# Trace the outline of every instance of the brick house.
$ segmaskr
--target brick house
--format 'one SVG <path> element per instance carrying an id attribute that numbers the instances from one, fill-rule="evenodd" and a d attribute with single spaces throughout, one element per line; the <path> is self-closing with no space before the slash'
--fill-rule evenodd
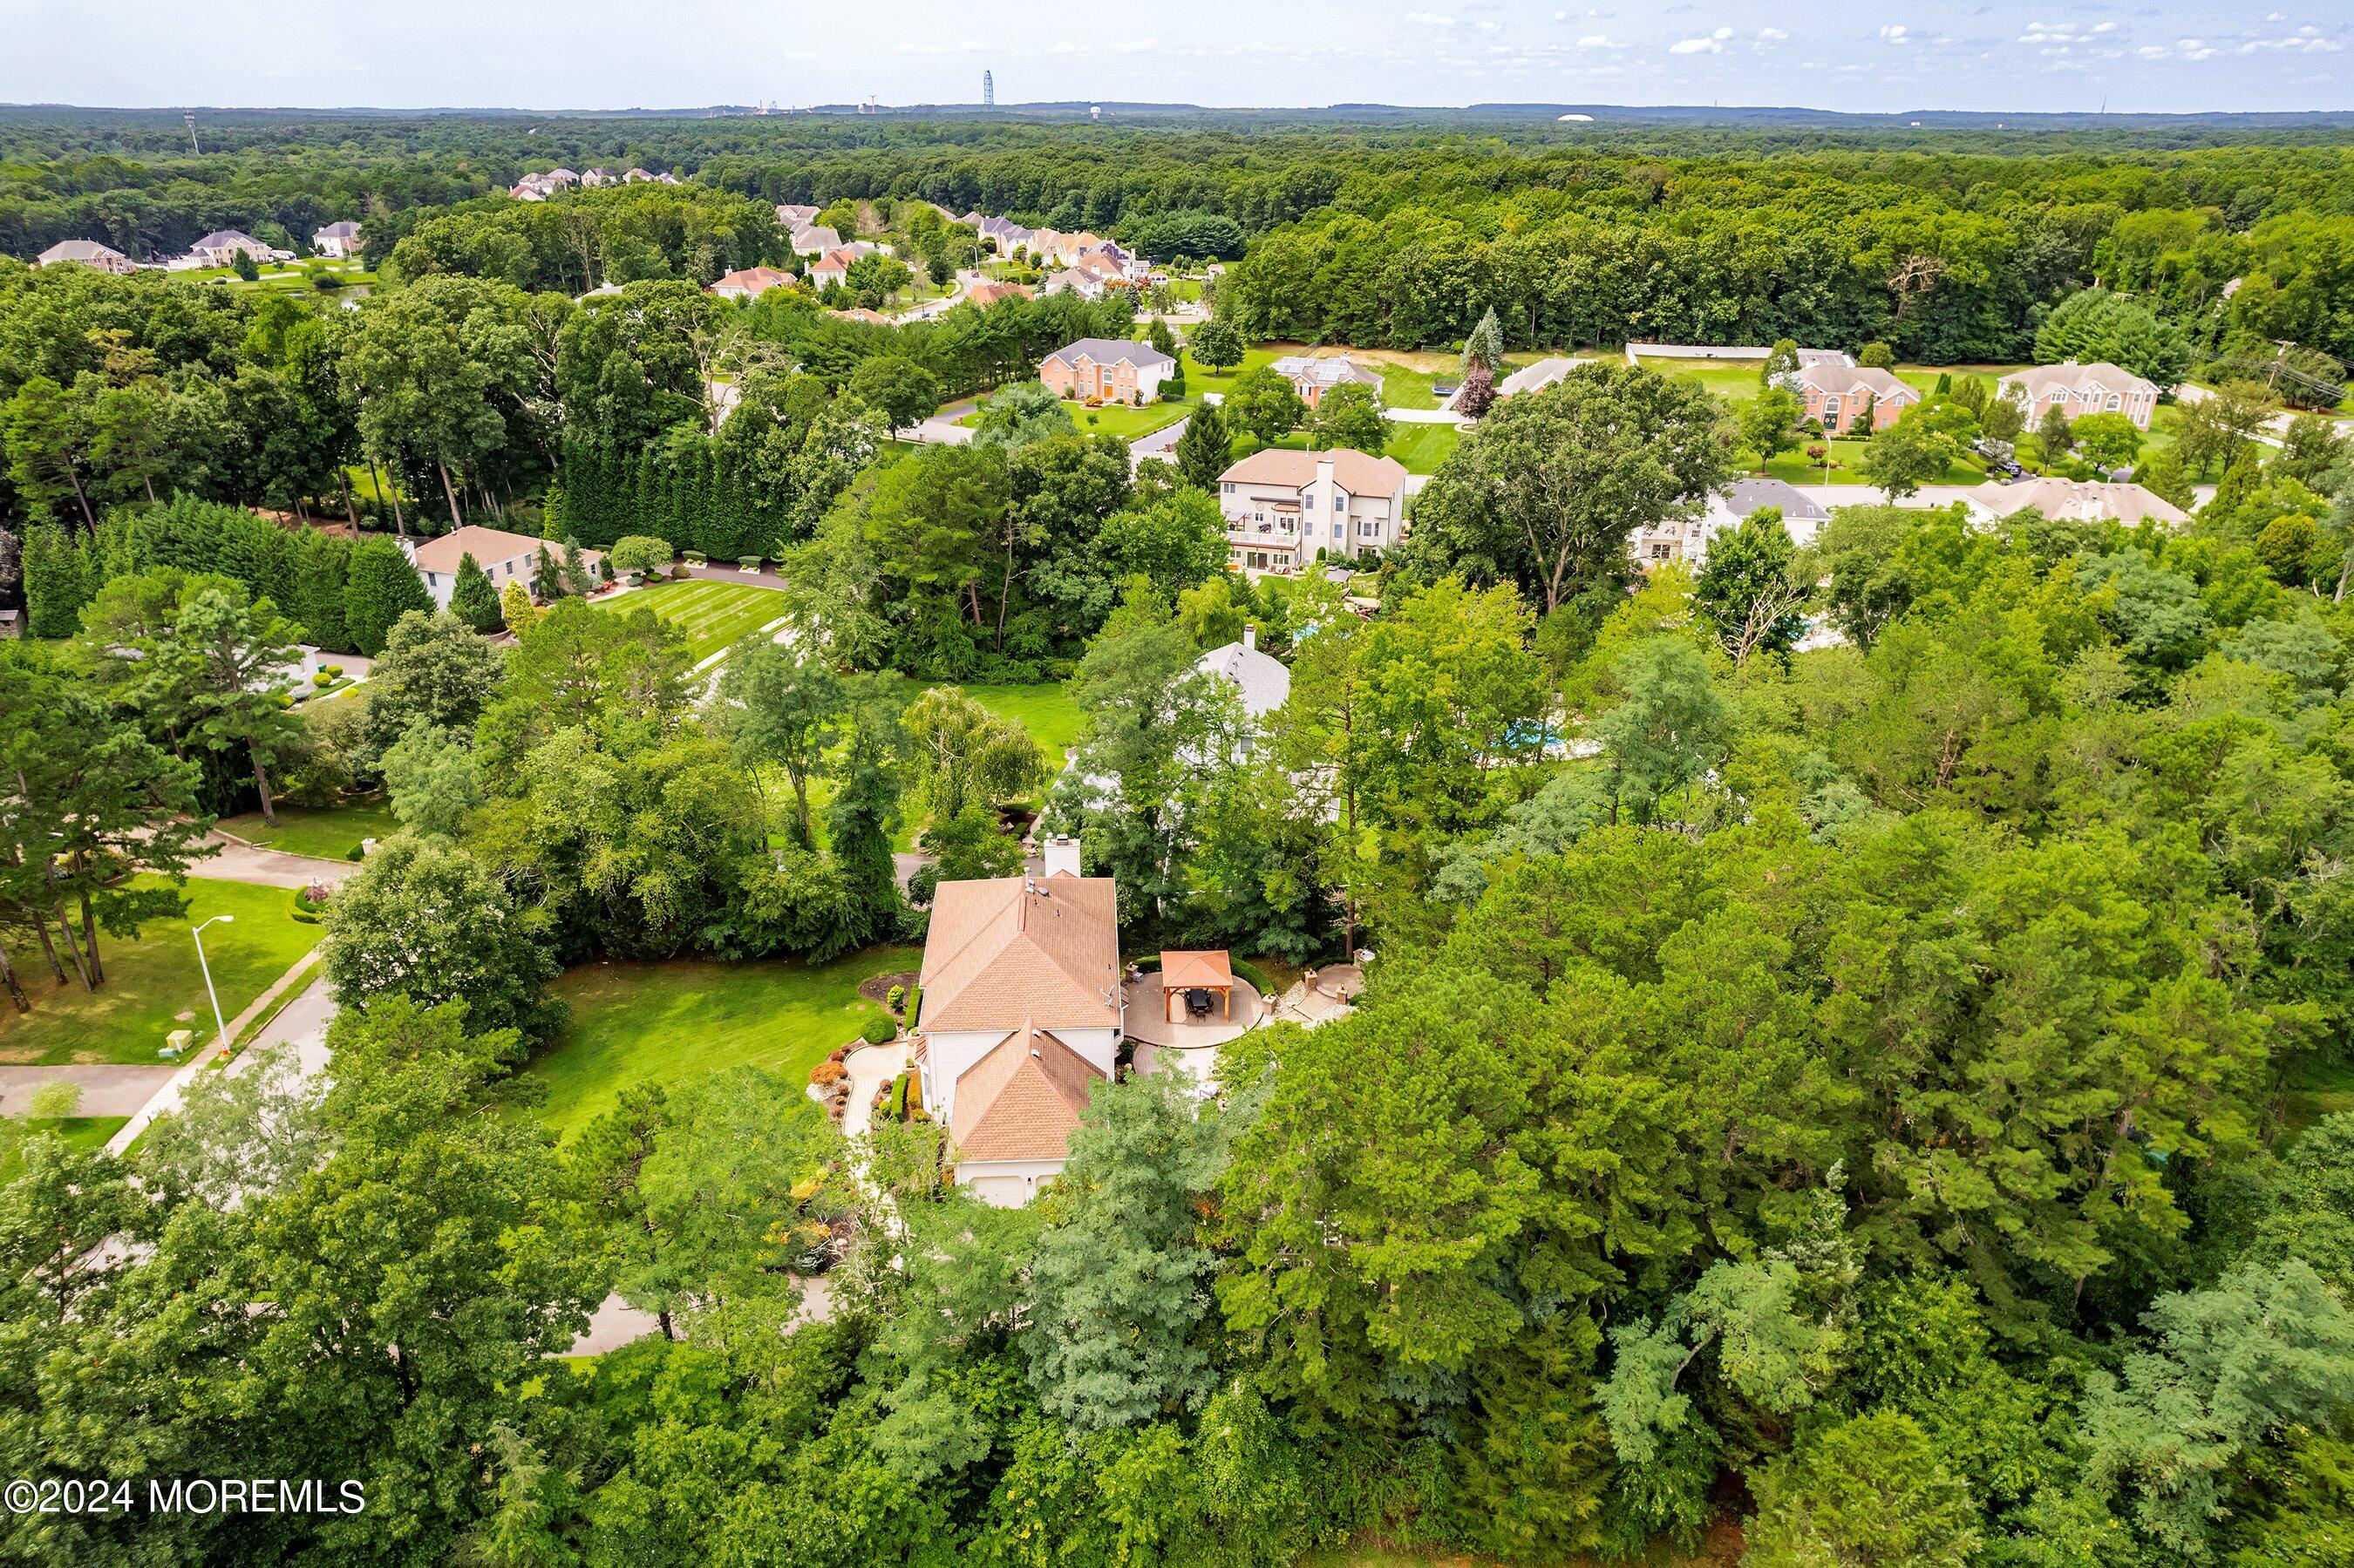
<path id="1" fill-rule="evenodd" d="M 1079 340 L 1047 356 L 1040 365 L 1039 379 L 1059 397 L 1069 400 L 1140 405 L 1157 398 L 1162 378 L 1174 368 L 1174 359 L 1143 343 L 1092 338 Z"/>
<path id="2" fill-rule="evenodd" d="M 1819 421 L 1826 433 L 1849 435 L 1870 404 L 1872 430 L 1884 429 L 1895 421 L 1904 408 L 1921 402 L 1921 394 L 1884 368 L 1821 364 L 1803 365 L 1794 378 L 1795 388 L 1804 399 L 1807 419 Z"/>

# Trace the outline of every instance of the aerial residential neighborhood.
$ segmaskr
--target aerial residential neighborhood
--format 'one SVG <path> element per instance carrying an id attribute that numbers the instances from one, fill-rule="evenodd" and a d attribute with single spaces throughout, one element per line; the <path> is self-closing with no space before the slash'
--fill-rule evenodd
<path id="1" fill-rule="evenodd" d="M 567 1568 L 2314 1568 L 2345 1562 L 2354 1497 L 2354 21 L 2326 7 L 1606 8 L 780 11 L 686 5 L 626 23 L 530 1 L 460 18 L 228 1 L 207 10 L 22 7 L 0 58 L 0 1558 L 27 1563 Z"/>

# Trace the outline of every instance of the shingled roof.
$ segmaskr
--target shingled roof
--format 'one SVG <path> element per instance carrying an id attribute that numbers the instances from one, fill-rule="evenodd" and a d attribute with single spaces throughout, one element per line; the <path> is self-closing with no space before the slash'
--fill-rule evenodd
<path id="1" fill-rule="evenodd" d="M 960 1160 L 971 1161 L 1062 1160 L 1067 1153 L 1070 1136 L 1078 1126 L 1100 1071 L 1055 1037 L 1026 1022 L 959 1076 L 950 1130 Z"/>
<path id="2" fill-rule="evenodd" d="M 1116 890 L 1112 878 L 1062 875 L 942 882 L 936 892 L 920 980 L 922 998 L 919 1027 L 926 1032 L 1007 1029 L 1026 1019 L 1041 1029 L 1119 1026 L 1121 1022 Z"/>

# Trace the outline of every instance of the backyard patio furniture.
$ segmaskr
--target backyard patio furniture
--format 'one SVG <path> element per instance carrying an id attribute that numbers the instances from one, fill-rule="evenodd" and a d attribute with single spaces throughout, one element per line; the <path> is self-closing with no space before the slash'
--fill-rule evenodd
<path id="1" fill-rule="evenodd" d="M 1164 993 L 1164 1018 L 1174 1022 L 1177 993 L 1183 992 L 1189 1016 L 1207 1017 L 1209 992 L 1218 992 L 1225 1016 L 1231 1021 L 1234 978 L 1229 955 L 1225 950 L 1164 950 L 1161 956 L 1161 978 Z"/>

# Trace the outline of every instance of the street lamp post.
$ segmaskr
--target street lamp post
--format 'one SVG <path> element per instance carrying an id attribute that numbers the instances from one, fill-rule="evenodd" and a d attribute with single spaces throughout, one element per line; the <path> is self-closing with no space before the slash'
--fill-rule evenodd
<path id="1" fill-rule="evenodd" d="M 213 923 L 234 923 L 234 915 L 223 913 L 192 927 L 192 934 L 216 1021 L 217 1044 L 225 1049 L 227 1044 L 226 1030 L 201 938 L 201 930 Z"/>

